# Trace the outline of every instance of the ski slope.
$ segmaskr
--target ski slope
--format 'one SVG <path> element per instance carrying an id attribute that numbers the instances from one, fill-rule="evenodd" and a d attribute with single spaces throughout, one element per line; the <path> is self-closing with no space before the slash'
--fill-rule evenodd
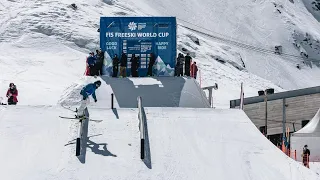
<path id="1" fill-rule="evenodd" d="M 290 2 L 272 1 L 214 1 L 208 0 L 194 1 L 182 1 L 126 0 L 122 1 L 114 0 L 94 0 L 89 2 L 82 0 L 73 1 L 78 5 L 78 11 L 70 8 L 70 1 L 64 0 L 58 1 L 46 0 L 42 1 L 17 0 L 0 2 L 0 45 L 2 52 L 0 56 L 0 97 L 3 97 L 10 82 L 14 82 L 21 91 L 19 98 L 19 103 L 25 105 L 31 104 L 35 105 L 39 104 L 54 105 L 59 101 L 60 97 L 73 81 L 77 81 L 84 71 L 87 53 L 99 48 L 99 17 L 107 16 L 176 16 L 179 25 L 177 32 L 178 52 L 185 52 L 183 48 L 190 52 L 200 69 L 198 81 L 203 86 L 210 86 L 218 82 L 220 89 L 214 92 L 215 100 L 215 107 L 229 107 L 229 100 L 239 98 L 240 83 L 244 81 L 245 97 L 257 95 L 257 91 L 269 88 L 274 88 L 276 92 L 319 85 L 320 69 L 314 64 L 310 66 L 302 63 L 302 59 L 289 59 L 284 56 L 277 56 L 272 53 L 275 45 L 282 45 L 284 53 L 288 53 L 300 57 L 300 50 L 306 49 L 311 57 L 318 57 L 317 44 L 319 38 L 319 23 L 308 11 L 304 4 L 300 1 Z M 266 49 L 268 53 L 253 50 L 207 36 L 194 30 L 200 31 L 231 40 Z M 306 33 L 310 35 L 308 43 L 303 43 Z M 194 43 L 195 38 L 199 38 L 200 46 Z M 296 63 L 301 64 L 301 71 L 296 68 Z M 28 101 L 27 97 L 34 99 L 34 101 Z M 50 91 L 49 97 L 44 91 Z M 310 50 L 309 43 L 313 44 Z M 300 49 L 293 44 L 299 45 Z"/>
<path id="2" fill-rule="evenodd" d="M 238 110 L 224 110 L 204 108 L 196 109 L 190 107 L 190 102 L 202 104 L 204 98 L 201 92 L 184 91 L 185 86 L 179 88 L 180 98 L 162 99 L 163 95 L 148 91 L 148 86 L 153 86 L 158 92 L 163 84 L 155 79 L 124 79 L 131 87 L 133 95 L 126 98 L 131 92 L 116 86 L 109 79 L 102 79 L 105 83 L 97 92 L 99 102 L 90 104 L 89 111 L 91 119 L 104 120 L 101 122 L 89 121 L 85 128 L 87 137 L 83 155 L 77 158 L 75 154 L 75 139 L 78 134 L 78 123 L 74 120 L 60 119 L 58 115 L 73 116 L 73 113 L 56 104 L 61 103 L 75 108 L 80 100 L 78 94 L 79 90 L 84 84 L 97 80 L 90 77 L 82 77 L 85 67 L 85 58 L 88 52 L 99 48 L 99 17 L 107 16 L 176 16 L 178 20 L 178 53 L 185 49 L 192 54 L 200 69 L 198 83 L 202 86 L 210 86 L 217 82 L 220 90 L 214 91 L 214 107 L 229 107 L 229 100 L 239 98 L 241 82 L 244 82 L 245 97 L 257 95 L 257 91 L 273 87 L 276 92 L 319 85 L 320 71 L 316 64 L 302 64 L 302 69 L 298 70 L 295 65 L 303 61 L 299 58 L 289 58 L 238 46 L 206 35 L 194 30 L 200 30 L 204 32 L 272 51 L 275 45 L 282 45 L 284 52 L 300 57 L 300 51 L 306 51 L 313 58 L 318 56 L 319 24 L 301 1 L 249 1 L 231 0 L 221 1 L 203 0 L 199 1 L 111 0 L 74 1 L 80 9 L 74 11 L 69 6 L 71 2 L 66 0 L 57 1 L 49 0 L 13 0 L 0 2 L 0 50 L 0 98 L 5 95 L 9 83 L 14 82 L 19 90 L 18 106 L 0 106 L 0 169 L 1 179 L 40 179 L 206 179 L 231 179 L 248 180 L 252 179 L 315 180 L 320 179 L 319 175 L 290 159 L 263 137 L 243 112 Z M 154 107 L 162 104 L 151 104 L 150 95 L 146 94 L 143 101 L 150 107 L 145 108 L 148 121 L 147 158 L 144 162 L 139 159 L 139 142 L 138 113 L 136 108 L 132 108 L 139 93 L 136 88 L 144 89 L 143 93 L 153 93 L 157 102 L 174 108 Z M 115 95 L 115 110 L 110 110 L 110 95 L 113 91 Z M 199 38 L 200 45 L 195 45 L 194 38 Z M 185 101 L 188 96 L 191 102 Z"/>
<path id="3" fill-rule="evenodd" d="M 147 120 L 146 157 L 143 162 L 140 158 L 140 144 L 138 113 L 137 109 L 114 109 L 89 107 L 90 118 L 94 120 L 104 120 L 99 123 L 91 121 L 84 127 L 87 135 L 84 155 L 77 158 L 75 154 L 75 141 L 78 131 L 78 124 L 76 120 L 60 119 L 58 115 L 72 116 L 72 112 L 59 107 L 41 106 L 25 106 L 9 107 L 3 106 L 0 112 L 0 141 L 2 145 L 0 156 L 1 178 L 6 179 L 90 179 L 197 179 L 210 179 L 215 178 L 227 180 L 231 179 L 246 180 L 252 179 L 311 180 L 319 180 L 320 176 L 289 158 L 262 136 L 242 110 L 216 110 L 208 108 L 203 109 L 185 108 L 145 108 Z"/>

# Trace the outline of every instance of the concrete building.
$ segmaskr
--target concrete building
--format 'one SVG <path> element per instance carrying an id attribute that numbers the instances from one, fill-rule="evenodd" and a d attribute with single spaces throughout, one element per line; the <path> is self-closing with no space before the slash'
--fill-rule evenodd
<path id="1" fill-rule="evenodd" d="M 268 137 L 274 144 L 279 145 L 280 142 L 281 144 L 283 132 L 289 129 L 290 133 L 295 132 L 299 130 L 309 122 L 315 115 L 320 107 L 320 86 L 283 92 L 258 96 L 246 98 L 244 98 L 244 110 L 247 115 L 261 132 L 264 133 L 265 131 L 265 125 L 267 125 L 267 133 Z M 239 108 L 240 104 L 240 99 L 230 100 L 230 108 Z M 265 98 L 267 99 L 267 103 L 265 102 Z M 267 112 L 266 109 L 266 104 L 267 106 Z"/>

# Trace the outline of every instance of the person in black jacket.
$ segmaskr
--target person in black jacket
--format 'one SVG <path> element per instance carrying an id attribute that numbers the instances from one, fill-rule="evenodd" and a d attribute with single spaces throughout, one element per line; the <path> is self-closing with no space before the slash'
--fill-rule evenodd
<path id="1" fill-rule="evenodd" d="M 148 69 L 147 76 L 153 76 L 153 71 L 152 73 L 153 69 L 153 65 L 155 64 L 155 57 L 153 53 L 150 53 L 150 60 L 148 65 Z"/>
<path id="2" fill-rule="evenodd" d="M 133 54 L 130 60 L 131 64 L 131 76 L 134 77 L 138 77 L 138 72 L 137 72 L 139 64 L 139 60 L 138 58 L 140 57 L 136 57 L 135 54 Z"/>
<path id="3" fill-rule="evenodd" d="M 185 74 L 186 76 L 190 76 L 190 68 L 192 60 L 191 56 L 190 56 L 188 52 L 187 55 L 185 57 Z"/>
<path id="4" fill-rule="evenodd" d="M 96 65 L 95 71 L 95 75 L 99 76 L 102 75 L 102 69 L 104 57 L 104 53 L 100 50 L 96 50 L 96 60 L 97 58 L 96 62 L 95 67 Z"/>
<path id="5" fill-rule="evenodd" d="M 304 167 L 305 166 L 309 168 L 309 162 L 310 154 L 310 150 L 309 150 L 307 145 L 305 145 L 303 149 L 303 154 L 302 154 Z"/>
<path id="6" fill-rule="evenodd" d="M 120 77 L 126 77 L 126 73 L 127 61 L 127 56 L 123 51 L 121 56 L 120 63 Z"/>
<path id="7" fill-rule="evenodd" d="M 183 55 L 184 54 L 179 53 L 178 57 L 177 58 L 175 69 L 175 76 L 183 76 L 183 69 L 184 59 L 185 59 Z"/>
<path id="8" fill-rule="evenodd" d="M 117 55 L 116 53 L 113 59 L 113 76 L 111 77 L 117 77 L 118 73 L 119 61 L 119 57 L 118 59 Z"/>

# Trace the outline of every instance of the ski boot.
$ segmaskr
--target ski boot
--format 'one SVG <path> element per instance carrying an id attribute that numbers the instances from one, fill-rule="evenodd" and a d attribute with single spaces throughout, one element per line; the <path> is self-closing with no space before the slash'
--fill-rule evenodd
<path id="1" fill-rule="evenodd" d="M 75 118 L 79 119 L 79 122 L 81 122 L 81 121 L 86 119 L 87 117 L 84 115 L 80 115 L 82 116 L 75 115 Z"/>

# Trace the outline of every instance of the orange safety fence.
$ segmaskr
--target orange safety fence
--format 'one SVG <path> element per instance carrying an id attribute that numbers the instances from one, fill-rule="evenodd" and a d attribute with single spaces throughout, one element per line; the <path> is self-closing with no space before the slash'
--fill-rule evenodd
<path id="1" fill-rule="evenodd" d="M 286 149 L 286 152 L 285 152 L 288 156 L 297 161 L 297 154 L 296 150 L 294 150 Z"/>

